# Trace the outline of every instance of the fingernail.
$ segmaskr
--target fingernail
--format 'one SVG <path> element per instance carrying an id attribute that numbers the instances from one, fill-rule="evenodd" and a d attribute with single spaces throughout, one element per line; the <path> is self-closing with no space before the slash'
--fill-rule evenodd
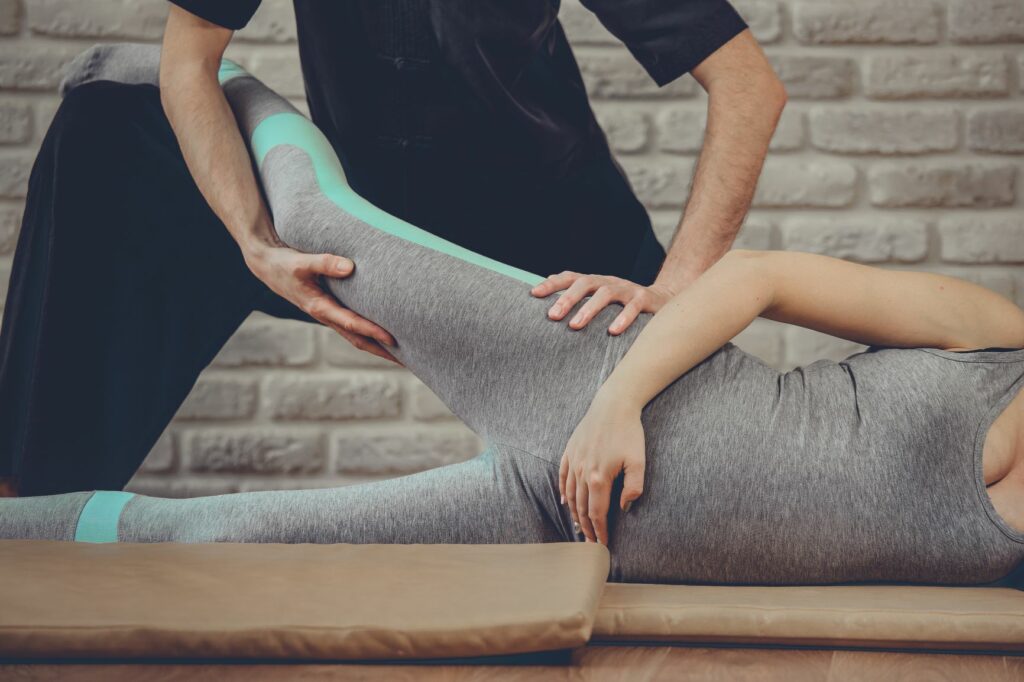
<path id="1" fill-rule="evenodd" d="M 623 506 L 623 512 L 625 513 L 629 511 L 632 505 L 633 501 L 634 500 L 628 500 Z"/>
<path id="2" fill-rule="evenodd" d="M 564 506 L 566 502 L 565 497 L 566 496 L 562 495 L 560 497 L 560 503 Z"/>
<path id="3" fill-rule="evenodd" d="M 343 260 L 338 262 L 337 269 L 342 272 L 348 271 L 351 267 L 351 262 Z"/>
<path id="4" fill-rule="evenodd" d="M 572 320 L 571 324 L 576 325 L 582 324 L 581 323 L 583 318 L 581 314 L 577 314 Z"/>

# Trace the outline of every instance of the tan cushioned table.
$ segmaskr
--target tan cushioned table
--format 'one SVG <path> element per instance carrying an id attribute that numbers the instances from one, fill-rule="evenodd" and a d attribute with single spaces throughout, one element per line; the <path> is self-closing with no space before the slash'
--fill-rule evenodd
<path id="1" fill-rule="evenodd" d="M 1024 592 L 1010 588 L 875 585 L 804 587 L 736 587 L 649 585 L 609 583 L 605 588 L 593 630 L 592 641 L 653 642 L 750 643 L 784 645 L 983 651 L 1024 651 Z"/>
<path id="2" fill-rule="evenodd" d="M 1024 651 L 1024 592 L 1010 589 L 884 586 L 828 587 L 729 587 L 605 584 L 609 558 L 604 546 L 580 543 L 533 545 L 256 545 L 96 544 L 0 540 L 0 656 L 28 658 L 112 658 L 349 660 L 471 657 L 566 649 L 592 642 L 680 642 L 934 649 L 977 651 Z"/>
<path id="3" fill-rule="evenodd" d="M 0 541 L 0 656 L 56 658 L 241 658 L 319 660 L 471 657 L 577 647 L 587 642 L 608 569 L 608 552 L 603 546 L 566 543 L 542 545 L 418 545 L 98 544 L 39 541 Z"/>

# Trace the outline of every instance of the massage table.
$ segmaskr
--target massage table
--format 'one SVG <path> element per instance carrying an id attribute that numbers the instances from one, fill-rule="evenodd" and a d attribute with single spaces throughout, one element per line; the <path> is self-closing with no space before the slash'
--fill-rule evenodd
<path id="1" fill-rule="evenodd" d="M 769 680 L 1024 679 L 1024 592 L 1012 588 L 885 585 L 775 587 L 621 584 L 607 583 L 608 549 L 598 544 L 477 545 L 122 544 L 0 540 L 0 679 L 117 679 L 606 680 L 752 679 Z"/>

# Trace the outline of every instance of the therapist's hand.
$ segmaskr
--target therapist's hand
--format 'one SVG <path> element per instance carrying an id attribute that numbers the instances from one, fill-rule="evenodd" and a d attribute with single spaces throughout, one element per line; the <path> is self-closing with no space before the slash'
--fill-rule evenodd
<path id="1" fill-rule="evenodd" d="M 623 304 L 623 309 L 607 330 L 613 335 L 621 334 L 632 324 L 641 312 L 655 313 L 674 296 L 675 292 L 662 285 L 655 284 L 647 287 L 619 277 L 603 275 L 586 275 L 569 270 L 550 276 L 530 290 L 534 296 L 545 297 L 558 291 L 566 290 L 548 311 L 548 317 L 553 320 L 562 320 L 586 295 L 591 297 L 570 320 L 569 327 L 573 329 L 582 329 L 603 309 L 613 302 Z"/>
<path id="2" fill-rule="evenodd" d="M 572 516 L 588 540 L 608 545 L 608 530 L 607 517 L 610 506 L 613 483 L 620 473 L 624 474 L 623 489 L 618 503 L 623 512 L 627 512 L 635 499 L 640 497 L 644 489 L 645 449 L 645 437 L 641 420 L 641 410 L 604 396 L 599 391 L 587 412 L 569 439 L 560 463 L 559 476 L 560 493 Z"/>

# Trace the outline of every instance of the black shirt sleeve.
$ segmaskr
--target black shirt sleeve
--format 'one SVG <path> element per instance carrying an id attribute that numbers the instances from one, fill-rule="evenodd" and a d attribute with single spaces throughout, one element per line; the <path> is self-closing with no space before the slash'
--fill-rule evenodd
<path id="1" fill-rule="evenodd" d="M 596 15 L 603 25 L 624 44 L 660 87 L 688 72 L 721 46 L 748 26 L 727 0 L 581 0 L 582 4 Z"/>
<path id="2" fill-rule="evenodd" d="M 243 28 L 255 13 L 260 4 L 261 0 L 168 0 L 172 3 L 203 19 L 223 27 L 235 30 Z"/>

